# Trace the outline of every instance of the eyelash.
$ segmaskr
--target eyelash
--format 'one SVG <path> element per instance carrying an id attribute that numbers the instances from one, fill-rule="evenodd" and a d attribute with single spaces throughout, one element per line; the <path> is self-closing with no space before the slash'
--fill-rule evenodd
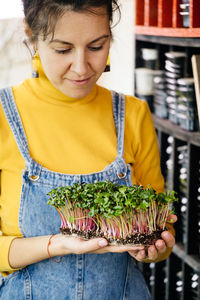
<path id="1" fill-rule="evenodd" d="M 64 50 L 55 50 L 56 53 L 61 54 L 65 54 L 69 52 L 70 52 L 71 49 L 68 49 Z"/>
<path id="2" fill-rule="evenodd" d="M 61 54 L 65 54 L 70 52 L 71 50 L 72 49 L 68 49 L 64 50 L 55 50 L 56 53 Z M 100 46 L 98 47 L 89 47 L 89 50 L 94 51 L 100 51 L 103 47 L 104 46 Z"/>
<path id="3" fill-rule="evenodd" d="M 103 47 L 104 46 L 101 46 L 97 47 L 90 47 L 88 48 L 92 51 L 98 51 L 102 49 Z"/>

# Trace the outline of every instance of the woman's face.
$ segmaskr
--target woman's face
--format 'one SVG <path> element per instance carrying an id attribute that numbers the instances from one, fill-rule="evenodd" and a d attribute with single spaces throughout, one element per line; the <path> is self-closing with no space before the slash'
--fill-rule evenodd
<path id="1" fill-rule="evenodd" d="M 49 35 L 44 42 L 41 37 L 37 44 L 37 46 L 41 61 L 46 75 L 53 85 L 63 93 L 72 98 L 81 98 L 88 95 L 101 75 L 105 68 L 109 51 L 111 36 L 108 16 L 106 14 L 106 9 L 102 8 L 98 8 L 96 14 L 81 12 L 67 11 L 58 21 L 55 28 L 54 36 Z"/>

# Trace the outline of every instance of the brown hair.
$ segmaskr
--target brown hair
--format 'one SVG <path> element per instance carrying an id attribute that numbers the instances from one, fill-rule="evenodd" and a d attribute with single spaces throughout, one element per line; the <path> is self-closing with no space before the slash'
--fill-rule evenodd
<path id="1" fill-rule="evenodd" d="M 119 6 L 116 0 L 22 0 L 24 9 L 25 21 L 29 28 L 31 32 L 31 36 L 30 41 L 33 42 L 37 42 L 39 34 L 42 34 L 44 41 L 48 35 L 52 33 L 53 35 L 58 18 L 62 16 L 67 10 L 70 10 L 78 12 L 87 11 L 85 12 L 96 13 L 93 9 L 95 8 L 106 7 L 108 17 L 111 25 L 112 24 L 113 18 L 113 12 L 116 10 L 120 12 Z"/>

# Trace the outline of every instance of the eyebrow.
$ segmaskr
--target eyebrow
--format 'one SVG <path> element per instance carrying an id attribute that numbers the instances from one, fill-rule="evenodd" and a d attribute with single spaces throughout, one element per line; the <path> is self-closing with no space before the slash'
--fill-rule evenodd
<path id="1" fill-rule="evenodd" d="M 49 44 L 54 43 L 60 43 L 66 45 L 72 45 L 72 43 L 65 41 L 57 39 L 54 39 L 50 41 Z M 104 39 L 106 39 L 111 35 L 103 35 L 94 40 L 89 43 L 90 44 L 92 44 Z"/>

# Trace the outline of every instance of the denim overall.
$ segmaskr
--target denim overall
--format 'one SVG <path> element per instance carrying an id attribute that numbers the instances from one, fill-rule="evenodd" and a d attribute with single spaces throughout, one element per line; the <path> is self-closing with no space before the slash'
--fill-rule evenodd
<path id="1" fill-rule="evenodd" d="M 135 265 L 131 256 L 127 253 L 107 253 L 105 254 L 84 254 L 78 255 L 74 254 L 64 256 L 62 262 L 58 264 L 54 263 L 51 259 L 47 259 L 38 263 L 30 265 L 11 274 L 6 277 L 0 277 L 0 300 L 7 300 L 88 300 L 149 300 L 150 298 L 148 289 L 142 275 Z M 24 158 L 26 167 L 22 175 L 22 184 L 21 199 L 19 213 L 19 224 L 21 232 L 24 237 L 30 237 L 48 235 L 59 233 L 59 229 L 61 221 L 58 213 L 55 208 L 47 205 L 48 198 L 47 193 L 55 187 L 70 185 L 83 182 L 90 183 L 96 180 L 101 181 L 107 180 L 120 184 L 131 185 L 131 175 L 130 166 L 126 164 L 123 158 L 124 125 L 125 107 L 125 101 L 124 96 L 113 92 L 112 96 L 113 100 L 113 114 L 118 136 L 117 149 L 118 154 L 115 160 L 103 170 L 97 173 L 78 175 L 70 175 L 51 171 L 43 167 L 30 157 L 27 140 L 13 96 L 12 91 L 9 87 L 0 91 L 1 103 L 8 121 L 13 133 L 22 156 Z"/>

